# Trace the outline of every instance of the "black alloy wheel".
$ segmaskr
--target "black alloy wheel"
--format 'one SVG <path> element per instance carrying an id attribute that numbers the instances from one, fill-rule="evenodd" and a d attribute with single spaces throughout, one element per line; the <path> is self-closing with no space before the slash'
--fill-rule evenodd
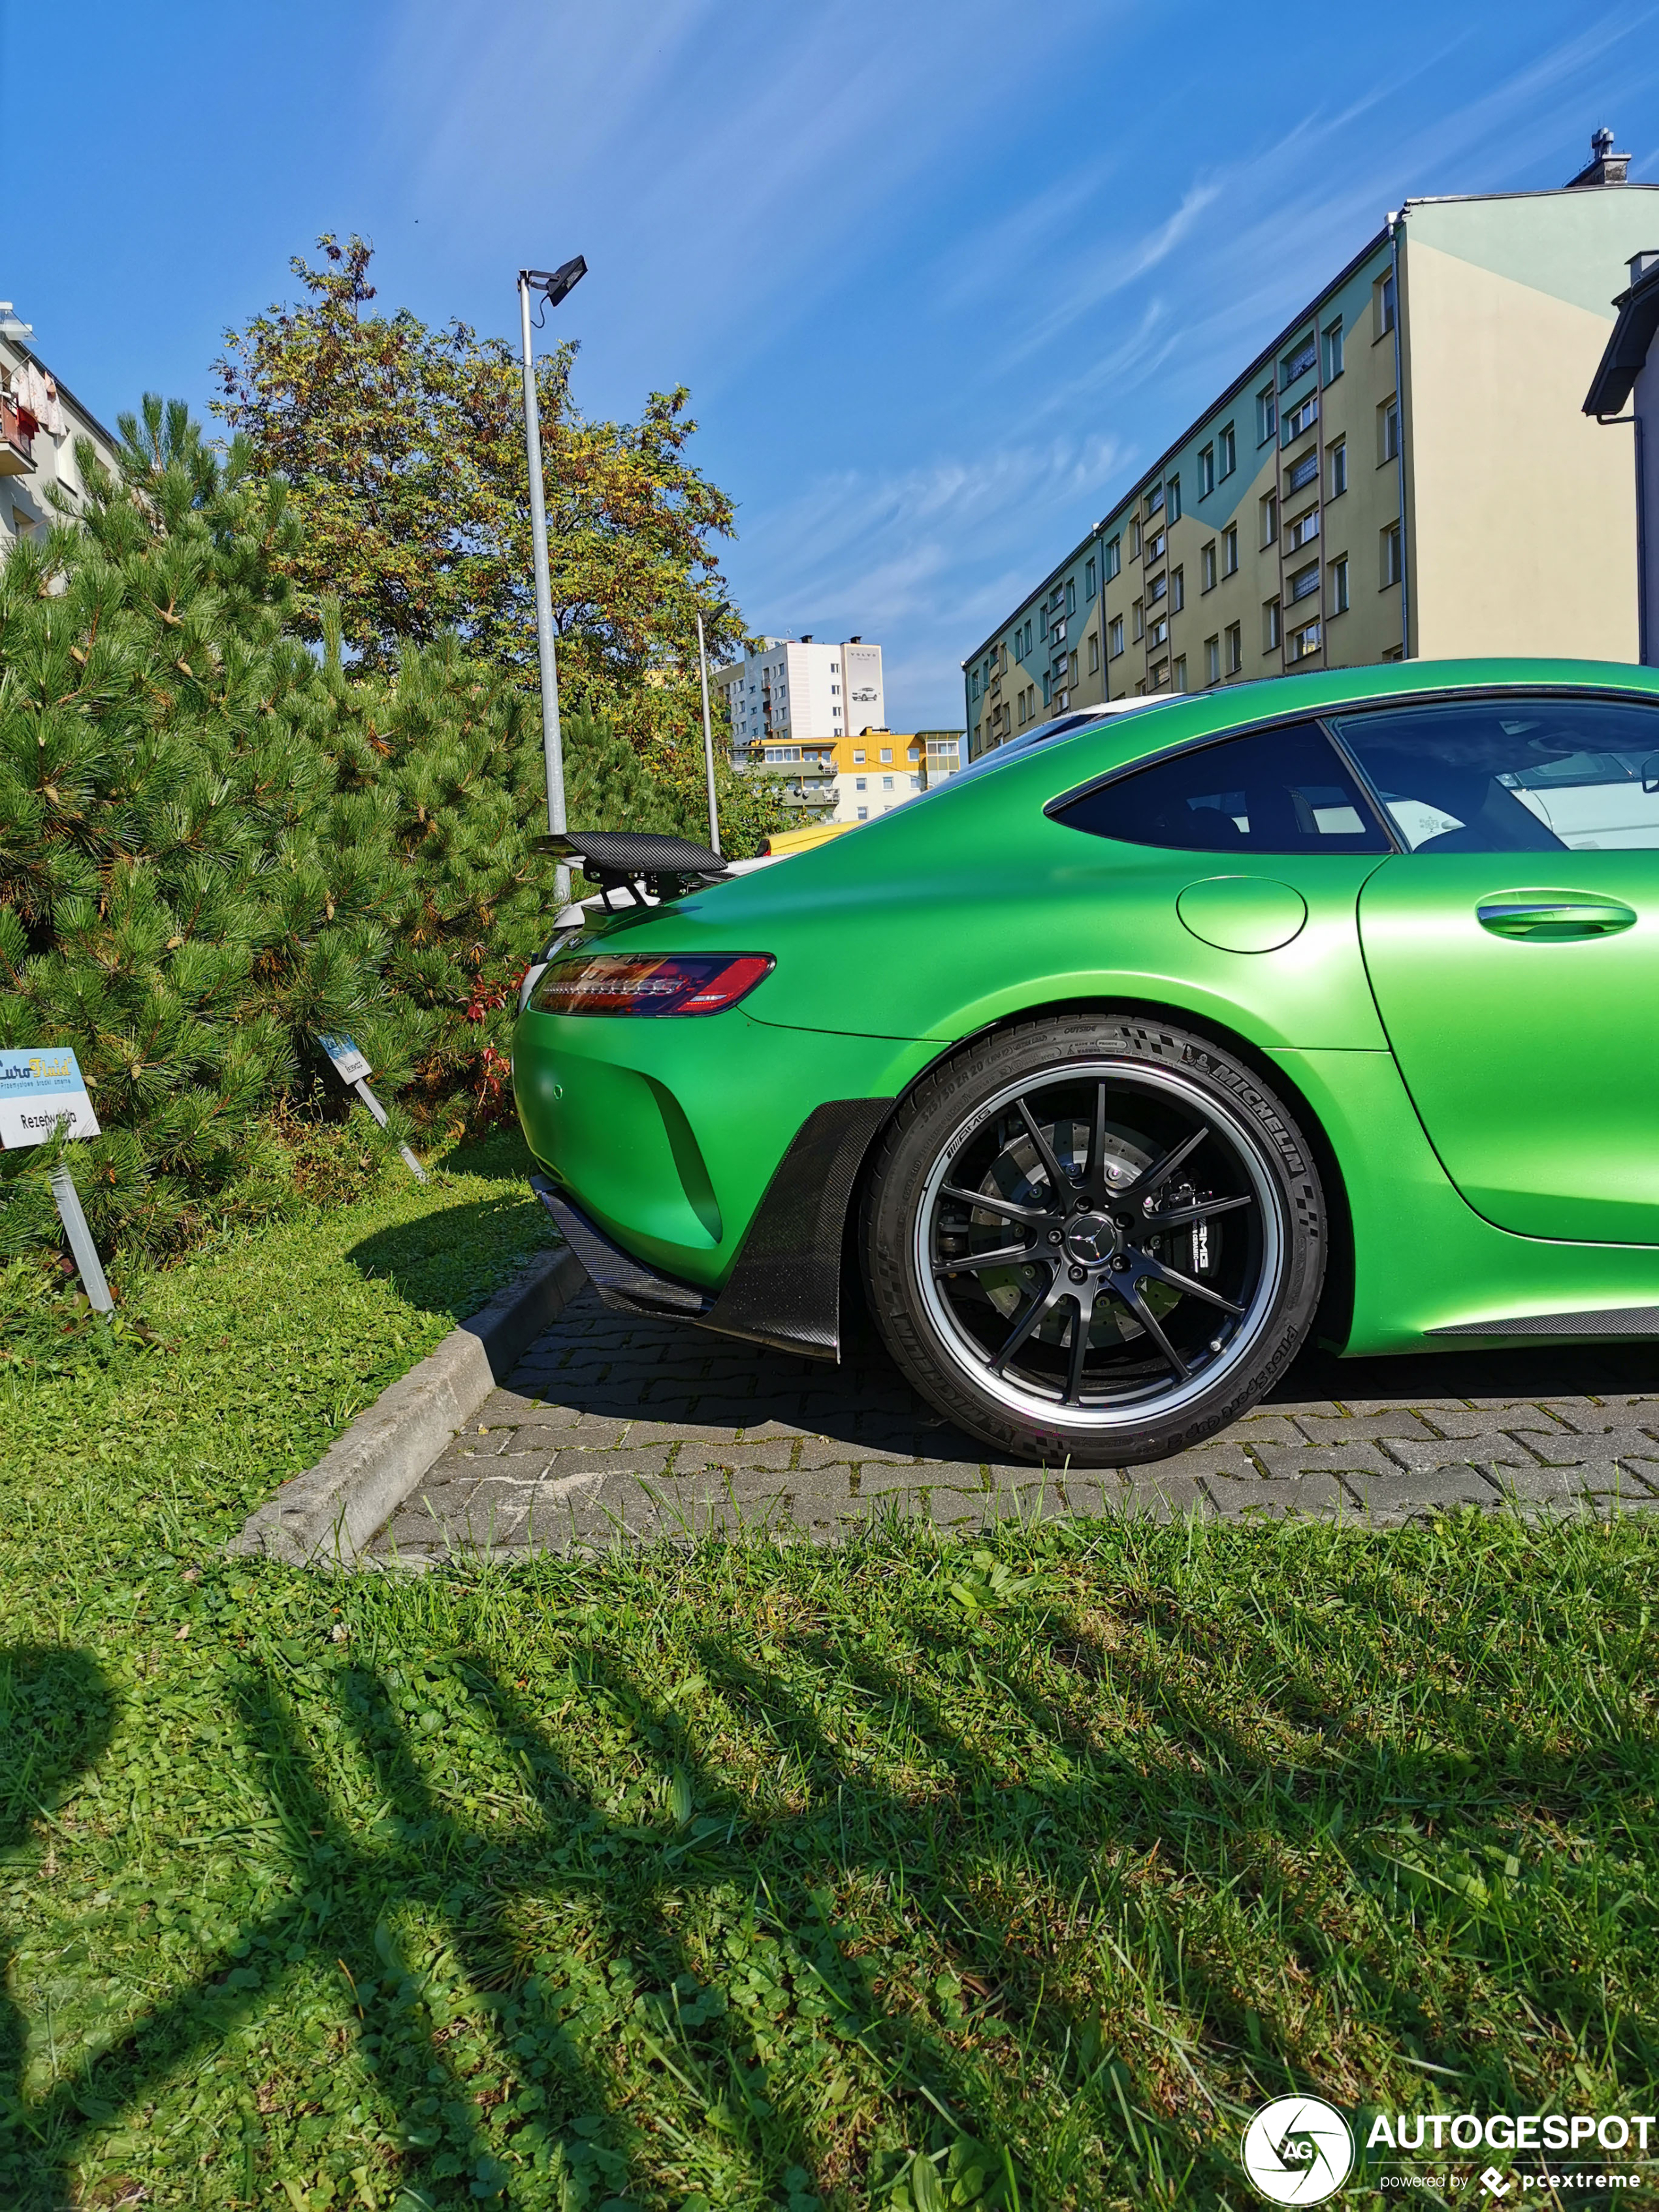
<path id="1" fill-rule="evenodd" d="M 1246 1068 L 1204 1038 L 1145 1023 L 1079 1015 L 1006 1030 L 952 1058 L 916 1089 L 884 1140 L 866 1195 L 863 1256 L 872 1309 L 896 1358 L 930 1402 L 981 1439 L 1050 1465 L 1126 1464 L 1164 1456 L 1199 1441 L 1253 1405 L 1298 1351 L 1311 1323 L 1324 1273 L 1323 1198 L 1309 1151 L 1290 1115 Z"/>

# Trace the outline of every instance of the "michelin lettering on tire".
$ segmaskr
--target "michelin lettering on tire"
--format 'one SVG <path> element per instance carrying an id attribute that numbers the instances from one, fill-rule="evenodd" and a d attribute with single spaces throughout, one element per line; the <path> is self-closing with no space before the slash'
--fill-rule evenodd
<path id="1" fill-rule="evenodd" d="M 1243 2133 L 1241 2154 L 1246 2175 L 1264 2199 L 1280 2205 L 1314 2205 L 1333 2197 L 1347 2179 L 1354 2164 L 1354 2138 L 1348 2121 L 1335 2107 L 1315 2097 L 1293 2096 L 1276 2099 L 1258 2111 Z"/>

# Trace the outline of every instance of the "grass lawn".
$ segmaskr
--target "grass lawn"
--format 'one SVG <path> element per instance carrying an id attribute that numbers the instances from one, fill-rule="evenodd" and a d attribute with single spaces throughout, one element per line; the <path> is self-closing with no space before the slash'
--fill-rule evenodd
<path id="1" fill-rule="evenodd" d="M 1414 2111 L 1655 2111 L 1659 2086 L 1659 1752 L 1656 1748 L 1656 1534 L 1640 1524 L 1533 1529 L 1476 1519 L 1380 1536 L 1323 1528 L 1009 1529 L 994 1547 L 947 1547 L 895 1528 L 840 1554 L 719 1545 L 579 1563 L 332 1580 L 219 1553 L 242 1516 L 544 1238 L 505 1139 L 419 1191 L 399 1182 L 349 1207 L 228 1243 L 132 1287 L 155 1342 L 0 1375 L 0 1846 L 9 1972 L 0 2005 L 0 2206 L 295 2207 L 738 2208 L 1246 2206 L 1236 2145 L 1248 2110 L 1281 2090 Z"/>

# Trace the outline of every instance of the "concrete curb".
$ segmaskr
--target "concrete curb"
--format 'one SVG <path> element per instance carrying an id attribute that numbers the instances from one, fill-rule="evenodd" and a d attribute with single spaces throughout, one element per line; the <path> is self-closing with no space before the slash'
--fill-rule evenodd
<path id="1" fill-rule="evenodd" d="M 357 1417 L 317 1464 L 285 1482 L 274 1498 L 254 1512 L 226 1548 L 234 1554 L 268 1556 L 298 1565 L 355 1565 L 368 1542 L 409 1495 L 447 1443 L 586 1281 L 586 1273 L 574 1253 L 563 1246 L 544 1254 L 484 1308 L 455 1328 L 437 1347 Z"/>

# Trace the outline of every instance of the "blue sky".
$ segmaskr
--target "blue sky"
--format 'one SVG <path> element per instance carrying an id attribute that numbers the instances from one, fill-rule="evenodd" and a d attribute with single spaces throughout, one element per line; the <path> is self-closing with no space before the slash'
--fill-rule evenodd
<path id="1" fill-rule="evenodd" d="M 348 0 L 28 9 L 0 0 L 0 85 L 12 123 L 10 216 L 0 276 L 46 358 L 106 421 L 149 388 L 206 405 L 222 329 L 291 290 L 286 262 L 327 228 L 373 238 L 382 304 L 512 332 L 515 269 L 586 253 L 592 272 L 557 319 L 582 343 L 576 394 L 590 413 L 634 413 L 651 386 L 691 386 L 699 461 L 739 505 L 726 568 L 753 628 L 880 640 L 895 727 L 960 722 L 959 661 L 1132 478 L 1408 195 L 1535 188 L 1564 182 L 1606 120 L 1643 180 L 1659 181 L 1659 9 L 1530 5 L 1280 9 L 1050 0 L 1040 9 L 970 0 L 610 0 L 578 9 L 558 0 Z"/>

